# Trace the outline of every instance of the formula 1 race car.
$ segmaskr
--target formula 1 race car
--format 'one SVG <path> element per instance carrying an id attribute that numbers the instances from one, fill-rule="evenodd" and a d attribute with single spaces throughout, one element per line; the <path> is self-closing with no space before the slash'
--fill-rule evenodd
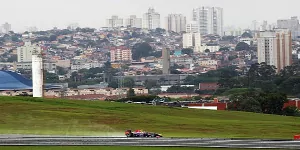
<path id="1" fill-rule="evenodd" d="M 129 137 L 147 137 L 158 138 L 162 137 L 162 135 L 157 133 L 146 132 L 141 130 L 137 130 L 134 132 L 130 131 L 132 130 L 127 130 L 125 133 L 126 136 Z"/>

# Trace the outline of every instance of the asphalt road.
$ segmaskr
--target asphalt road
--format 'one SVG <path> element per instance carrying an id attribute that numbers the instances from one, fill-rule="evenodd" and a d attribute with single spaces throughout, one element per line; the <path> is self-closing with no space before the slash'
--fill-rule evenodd
<path id="1" fill-rule="evenodd" d="M 219 148 L 259 148 L 294 149 L 300 149 L 300 141 L 276 140 L 256 140 L 248 139 L 250 140 L 240 139 L 210 139 L 188 138 L 142 138 L 110 137 L 68 137 L 34 136 L 0 136 L 0 146 L 63 146 L 124 146 L 144 146 L 163 147 L 167 146 L 178 147 L 188 147 Z"/>

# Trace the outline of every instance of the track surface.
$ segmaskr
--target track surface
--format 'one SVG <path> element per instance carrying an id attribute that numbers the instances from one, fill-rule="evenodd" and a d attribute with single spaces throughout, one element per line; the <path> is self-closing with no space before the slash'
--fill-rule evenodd
<path id="1" fill-rule="evenodd" d="M 251 139 L 247 140 L 237 139 L 208 139 L 186 138 L 139 138 L 107 137 L 58 137 L 44 136 L 46 137 L 38 136 L 0 136 L 0 146 L 47 146 L 101 146 L 157 146 L 162 147 L 166 146 L 179 147 L 205 147 L 209 148 L 213 147 L 228 148 L 263 148 L 296 149 L 300 149 L 300 141 L 276 140 L 255 140 Z"/>

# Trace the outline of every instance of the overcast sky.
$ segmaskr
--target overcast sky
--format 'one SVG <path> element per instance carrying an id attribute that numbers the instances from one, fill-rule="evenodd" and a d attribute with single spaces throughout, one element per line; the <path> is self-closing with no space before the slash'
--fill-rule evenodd
<path id="1" fill-rule="evenodd" d="M 78 23 L 82 27 L 91 27 L 98 28 L 106 25 L 106 19 L 114 15 L 118 15 L 121 17 L 125 18 L 132 14 L 142 18 L 142 14 L 146 12 L 149 7 L 154 7 L 156 11 L 161 14 L 162 27 L 164 27 L 164 17 L 170 13 L 181 13 L 187 16 L 190 21 L 192 9 L 201 6 L 209 6 L 222 7 L 224 10 L 224 22 L 225 26 L 239 26 L 245 28 L 251 25 L 252 20 L 257 20 L 259 21 L 266 20 L 270 23 L 275 23 L 277 19 L 285 18 L 289 18 L 292 16 L 300 16 L 300 0 L 1 0 L 0 19 L 0 23 L 2 24 L 6 22 L 12 24 L 12 29 L 16 31 L 22 31 L 26 29 L 26 27 L 35 26 L 42 30 L 52 28 L 56 26 L 59 28 L 66 28 L 67 25 L 71 23 Z"/>

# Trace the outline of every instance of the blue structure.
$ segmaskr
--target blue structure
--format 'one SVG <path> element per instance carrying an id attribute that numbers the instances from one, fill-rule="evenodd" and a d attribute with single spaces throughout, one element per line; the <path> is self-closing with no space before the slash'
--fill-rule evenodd
<path id="1" fill-rule="evenodd" d="M 27 79 L 17 73 L 8 71 L 0 71 L 0 90 L 25 90 L 32 89 L 32 80 Z"/>
<path id="2" fill-rule="evenodd" d="M 13 90 L 32 90 L 32 80 L 27 79 L 17 73 L 8 71 L 0 71 L 0 91 Z M 45 89 L 57 89 L 62 88 L 59 86 L 46 86 Z"/>
<path id="3" fill-rule="evenodd" d="M 174 50 L 174 56 L 181 56 L 182 54 L 182 50 Z"/>

